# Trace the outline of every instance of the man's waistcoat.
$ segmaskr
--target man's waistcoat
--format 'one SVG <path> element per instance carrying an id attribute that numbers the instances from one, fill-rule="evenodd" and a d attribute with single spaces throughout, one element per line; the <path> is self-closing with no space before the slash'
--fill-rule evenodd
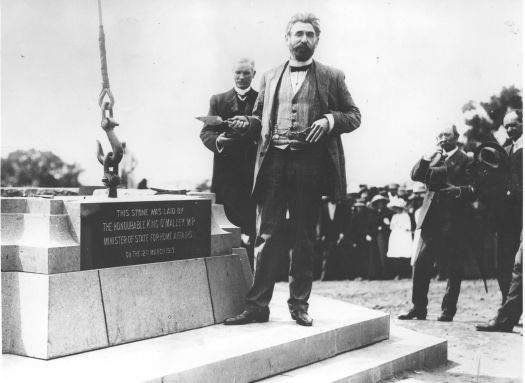
<path id="1" fill-rule="evenodd" d="M 308 127 L 322 115 L 322 108 L 319 97 L 315 76 L 312 69 L 309 70 L 300 88 L 294 96 L 289 69 L 287 67 L 282 76 L 277 94 L 274 112 L 277 116 L 272 120 L 276 121 L 273 132 L 272 141 L 272 145 L 281 145 L 290 144 L 287 135 L 289 131 L 301 131 Z"/>

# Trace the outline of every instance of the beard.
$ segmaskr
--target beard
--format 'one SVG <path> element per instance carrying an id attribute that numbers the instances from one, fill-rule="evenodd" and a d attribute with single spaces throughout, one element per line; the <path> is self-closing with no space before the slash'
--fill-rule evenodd
<path id="1" fill-rule="evenodd" d="M 448 152 L 454 149 L 457 145 L 454 143 L 448 142 L 446 141 L 440 144 L 441 148 L 447 152 Z"/>
<path id="2" fill-rule="evenodd" d="M 292 55 L 297 61 L 302 62 L 306 61 L 312 57 L 314 53 L 315 49 L 316 48 L 307 44 L 298 44 L 295 46 L 290 48 L 291 53 Z"/>

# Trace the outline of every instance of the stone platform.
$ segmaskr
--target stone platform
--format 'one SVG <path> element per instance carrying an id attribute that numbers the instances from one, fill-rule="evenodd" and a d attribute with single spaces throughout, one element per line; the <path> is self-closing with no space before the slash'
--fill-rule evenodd
<path id="1" fill-rule="evenodd" d="M 270 323 L 241 326 L 229 326 L 217 325 L 46 361 L 12 355 L 2 355 L 2 369 L 7 382 L 38 381 L 43 382 L 249 382 L 274 377 L 268 381 L 297 382 L 332 382 L 339 381 L 372 382 L 395 373 L 403 369 L 437 365 L 446 361 L 446 341 L 405 330 L 394 330 L 390 340 L 390 322 L 387 314 L 342 302 L 312 295 L 310 312 L 314 319 L 313 327 L 301 327 L 291 320 L 286 306 L 287 290 L 277 288 L 272 301 Z M 336 380 L 344 377 L 348 380 Z"/>

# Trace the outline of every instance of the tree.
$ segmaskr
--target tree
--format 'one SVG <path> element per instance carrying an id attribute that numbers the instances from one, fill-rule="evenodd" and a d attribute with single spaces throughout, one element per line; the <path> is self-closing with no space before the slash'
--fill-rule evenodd
<path id="1" fill-rule="evenodd" d="M 29 150 L 19 150 L 9 153 L 7 158 L 1 158 L 1 186 L 14 186 L 19 187 L 23 186 L 44 187 L 79 187 L 78 177 L 83 170 L 77 164 L 70 164 L 66 163 L 57 155 L 49 151 L 39 151 L 34 148 Z"/>
<path id="2" fill-rule="evenodd" d="M 462 111 L 466 117 L 465 124 L 470 127 L 464 134 L 467 139 L 466 149 L 472 151 L 481 144 L 488 141 L 495 141 L 494 134 L 502 125 L 504 116 L 509 109 L 522 109 L 522 99 L 521 90 L 513 86 L 506 88 L 505 86 L 501 91 L 499 95 L 493 95 L 488 102 L 482 102 L 477 105 L 472 99 L 462 107 Z"/>

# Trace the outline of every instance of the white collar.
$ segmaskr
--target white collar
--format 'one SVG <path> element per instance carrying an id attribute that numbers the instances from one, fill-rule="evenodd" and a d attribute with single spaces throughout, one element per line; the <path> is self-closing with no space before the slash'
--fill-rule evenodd
<path id="1" fill-rule="evenodd" d="M 523 136 L 521 136 L 514 142 L 513 151 L 516 151 L 523 148 Z"/>
<path id="2" fill-rule="evenodd" d="M 457 152 L 459 148 L 456 146 L 455 148 L 450 151 L 446 152 L 447 157 L 449 158 Z"/>
<path id="3" fill-rule="evenodd" d="M 293 58 L 290 58 L 289 61 L 289 65 L 292 66 L 296 67 L 300 67 L 304 66 L 309 65 L 313 62 L 313 58 L 312 57 L 306 61 L 302 62 L 298 61 Z"/>
<path id="4" fill-rule="evenodd" d="M 234 86 L 234 89 L 237 94 L 243 96 L 247 94 L 251 89 L 251 86 L 245 89 L 241 89 L 236 86 Z"/>

